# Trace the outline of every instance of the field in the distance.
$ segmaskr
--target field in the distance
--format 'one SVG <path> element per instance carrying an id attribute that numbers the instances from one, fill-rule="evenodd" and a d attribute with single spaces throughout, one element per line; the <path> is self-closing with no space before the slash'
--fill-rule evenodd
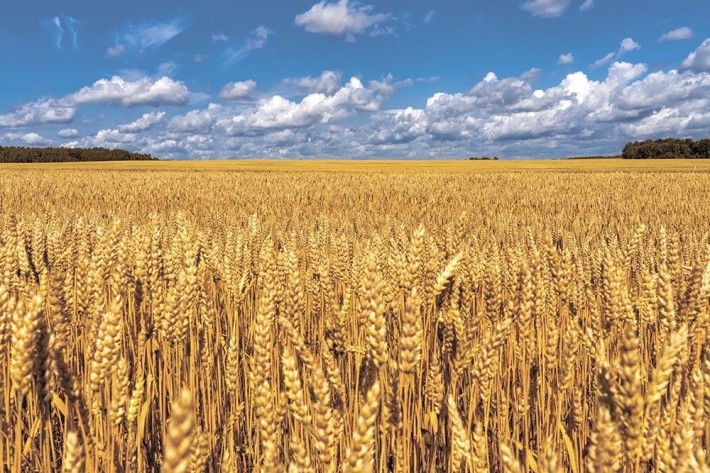
<path id="1" fill-rule="evenodd" d="M 66 169 L 185 170 L 275 171 L 338 171 L 361 172 L 386 171 L 396 172 L 409 171 L 463 172 L 507 172 L 533 170 L 581 172 L 628 171 L 687 171 L 710 172 L 710 159 L 637 159 L 591 159 L 509 160 L 488 161 L 452 160 L 353 160 L 337 159 L 295 160 L 241 159 L 239 160 L 196 160 L 102 162 L 35 164 L 0 164 L 0 169 L 14 169 L 18 168 L 56 170 Z"/>
<path id="2" fill-rule="evenodd" d="M 505 472 L 707 472 L 710 431 L 710 160 L 433 161 L 263 161 L 253 160 L 0 165 L 0 461 L 8 471 L 151 471 Z"/>

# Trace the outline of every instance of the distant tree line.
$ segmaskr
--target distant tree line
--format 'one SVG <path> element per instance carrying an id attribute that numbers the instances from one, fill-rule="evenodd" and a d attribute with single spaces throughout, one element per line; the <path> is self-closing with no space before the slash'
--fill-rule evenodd
<path id="1" fill-rule="evenodd" d="M 496 156 L 492 158 L 491 157 L 483 156 L 481 157 L 473 156 L 468 158 L 470 160 L 498 160 L 498 157 Z"/>
<path id="2" fill-rule="evenodd" d="M 667 138 L 665 139 L 650 140 L 630 142 L 625 145 L 622 152 L 622 157 L 626 159 L 645 159 L 654 158 L 677 159 L 689 159 L 710 158 L 710 139 L 704 139 L 697 141 L 690 139 Z"/>
<path id="3" fill-rule="evenodd" d="M 23 147 L 4 147 L 0 146 L 0 163 L 43 163 L 66 162 L 111 161 L 153 160 L 154 158 L 149 154 L 135 153 L 120 149 L 90 148 L 59 148 L 53 147 L 45 148 Z"/>

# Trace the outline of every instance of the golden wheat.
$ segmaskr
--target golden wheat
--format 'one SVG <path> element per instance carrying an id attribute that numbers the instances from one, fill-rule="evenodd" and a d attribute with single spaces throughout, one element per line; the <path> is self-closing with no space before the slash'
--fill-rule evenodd
<path id="1" fill-rule="evenodd" d="M 291 164 L 242 165 L 238 173 L 217 166 L 109 167 L 3 168 L 0 180 L 0 457 L 5 471 L 278 471 L 301 472 L 381 471 L 408 472 L 709 471 L 710 394 L 710 172 L 671 173 L 661 169 L 561 172 L 522 165 L 512 173 L 440 163 L 439 167 L 374 163 L 372 168 L 326 163 L 309 172 L 303 163 Z"/>

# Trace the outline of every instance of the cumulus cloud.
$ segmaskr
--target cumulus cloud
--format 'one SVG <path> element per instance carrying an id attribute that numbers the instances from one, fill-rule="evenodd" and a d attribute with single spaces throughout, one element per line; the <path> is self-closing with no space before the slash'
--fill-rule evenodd
<path id="1" fill-rule="evenodd" d="M 128 52 L 135 53 L 144 53 L 146 50 L 158 48 L 178 35 L 185 30 L 185 22 L 180 17 L 172 20 L 164 22 L 154 22 L 130 23 L 125 26 L 116 36 L 115 44 L 107 50 L 107 57 L 116 57 Z"/>
<path id="2" fill-rule="evenodd" d="M 705 137 L 710 126 L 710 68 L 708 64 L 710 38 L 689 55 L 681 69 L 649 71 L 648 66 L 610 58 L 604 77 L 594 81 L 583 71 L 571 72 L 554 85 L 541 87 L 537 84 L 540 71 L 534 69 L 508 78 L 489 72 L 465 91 L 432 93 L 421 106 L 386 109 L 386 101 L 396 89 L 414 83 L 410 80 L 396 80 L 390 75 L 369 81 L 355 77 L 345 80 L 339 72 L 326 70 L 318 75 L 284 80 L 270 95 L 261 95 L 259 100 L 214 103 L 172 116 L 168 109 L 138 114 L 117 127 L 87 130 L 86 123 L 58 131 L 59 137 L 73 140 L 61 145 L 120 147 L 167 157 L 284 156 L 436 157 L 478 154 L 506 156 L 538 156 L 615 153 L 630 139 L 663 136 Z M 81 104 L 146 105 L 164 103 L 164 89 L 181 88 L 178 81 L 156 86 L 161 80 L 126 76 L 102 80 L 63 98 L 38 100 L 0 117 L 0 126 L 19 127 L 43 123 L 60 123 L 71 121 Z M 20 144 L 27 139 L 39 143 L 49 125 L 39 130 L 10 130 L 2 138 Z M 246 81 L 227 84 L 225 94 L 235 98 L 256 88 Z M 632 51 L 636 41 L 619 44 L 619 51 Z"/>
<path id="3" fill-rule="evenodd" d="M 304 27 L 306 31 L 313 33 L 327 34 L 335 36 L 346 36 L 349 40 L 354 41 L 354 35 L 361 34 L 389 19 L 391 15 L 382 13 L 374 13 L 372 5 L 361 5 L 345 0 L 340 0 L 335 3 L 330 3 L 323 0 L 313 6 L 309 10 L 296 16 L 295 25 Z M 379 30 L 371 31 L 377 35 Z"/>
<path id="4" fill-rule="evenodd" d="M 490 72 L 468 92 L 452 94 L 438 93 L 431 96 L 423 109 L 410 108 L 379 112 L 373 116 L 365 141 L 371 146 L 408 156 L 415 150 L 449 150 L 460 149 L 462 154 L 482 145 L 487 153 L 520 150 L 530 156 L 533 149 L 544 150 L 552 143 L 559 143 L 571 153 L 594 149 L 616 152 L 618 148 L 609 149 L 609 140 L 615 140 L 618 147 L 630 138 L 670 134 L 701 135 L 710 125 L 710 74 L 674 71 L 647 73 L 646 65 L 615 62 L 609 68 L 607 76 L 603 81 L 590 80 L 582 71 L 568 74 L 558 85 L 544 89 L 535 89 L 532 85 L 535 75 L 527 73 L 517 77 L 499 78 Z"/>
<path id="5" fill-rule="evenodd" d="M 288 85 L 295 85 L 301 89 L 308 92 L 317 93 L 332 94 L 340 88 L 342 74 L 339 72 L 329 70 L 325 70 L 317 77 L 308 76 L 296 79 L 286 79 L 284 82 Z"/>
<path id="6" fill-rule="evenodd" d="M 268 134 L 264 137 L 265 141 L 270 144 L 281 145 L 286 145 L 294 143 L 298 134 L 294 130 L 290 129 L 285 129 L 283 130 L 275 131 Z"/>
<path id="7" fill-rule="evenodd" d="M 65 100 L 45 99 L 27 103 L 22 105 L 14 111 L 6 114 L 0 115 L 0 127 L 18 127 L 36 124 L 61 123 L 68 123 L 73 119 L 76 113 L 76 106 L 72 103 Z"/>
<path id="8" fill-rule="evenodd" d="M 646 65 L 617 61 L 610 65 L 604 80 L 592 80 L 582 71 L 570 73 L 556 85 L 545 88 L 534 87 L 538 73 L 535 69 L 514 77 L 499 77 L 491 71 L 464 93 L 433 93 L 422 108 L 409 107 L 391 110 L 381 110 L 383 102 L 395 81 L 390 77 L 364 84 L 358 77 L 336 86 L 319 79 L 330 77 L 325 73 L 303 82 L 305 95 L 298 100 L 276 95 L 264 98 L 253 106 L 215 105 L 174 117 L 164 130 L 138 140 L 149 152 L 196 156 L 216 155 L 269 156 L 347 155 L 352 156 L 463 156 L 474 153 L 539 156 L 549 153 L 550 146 L 557 147 L 556 154 L 616 152 L 629 139 L 660 134 L 699 136 L 710 124 L 710 74 L 690 71 L 656 71 L 649 74 Z M 370 120 L 359 118 L 355 127 L 345 125 L 348 118 L 360 112 Z M 120 139 L 112 133 L 104 132 L 103 140 Z"/>
<path id="9" fill-rule="evenodd" d="M 570 4 L 572 0 L 527 0 L 522 4 L 522 8 L 526 10 L 535 16 L 539 16 L 545 18 L 557 17 L 563 14 Z"/>
<path id="10" fill-rule="evenodd" d="M 395 81 L 393 74 L 389 74 L 386 76 L 378 80 L 370 80 L 368 83 L 368 87 L 373 90 L 377 91 L 386 96 L 390 95 L 398 88 L 408 87 L 413 86 L 414 82 L 412 79 L 406 79 Z"/>
<path id="11" fill-rule="evenodd" d="M 680 72 L 673 70 L 666 72 L 661 71 L 652 73 L 625 89 L 618 106 L 640 110 L 640 119 L 621 124 L 619 129 L 627 135 L 633 137 L 651 137 L 661 135 L 690 136 L 705 137 L 710 126 L 710 74 L 706 72 L 696 73 L 688 70 Z"/>
<path id="12" fill-rule="evenodd" d="M 687 58 L 683 62 L 681 66 L 683 69 L 695 71 L 695 72 L 710 71 L 710 38 L 706 38 L 698 48 L 689 54 Z"/>
<path id="13" fill-rule="evenodd" d="M 115 144 L 120 143 L 132 143 L 136 141 L 137 135 L 133 133 L 125 133 L 117 129 L 101 129 L 96 134 L 93 140 L 93 144 L 96 146 L 109 147 L 114 147 Z"/>
<path id="14" fill-rule="evenodd" d="M 559 59 L 558 57 L 557 64 L 560 65 L 569 65 L 573 63 L 575 58 L 574 57 L 572 53 L 566 53 L 564 54 L 560 54 Z"/>
<path id="15" fill-rule="evenodd" d="M 256 88 L 256 82 L 252 80 L 248 80 L 246 81 L 239 81 L 227 83 L 222 89 L 219 95 L 219 97 L 225 100 L 237 100 L 250 97 L 254 92 Z"/>
<path id="16" fill-rule="evenodd" d="M 6 141 L 11 142 L 21 143 L 25 145 L 37 146 L 40 145 L 48 145 L 52 143 L 52 140 L 45 137 L 35 132 L 29 132 L 27 133 L 7 133 L 2 136 L 2 139 Z"/>
<path id="17" fill-rule="evenodd" d="M 209 104 L 207 108 L 203 110 L 193 110 L 183 115 L 179 115 L 172 118 L 168 125 L 168 130 L 179 132 L 205 132 L 210 130 L 216 121 L 222 108 L 219 104 Z"/>
<path id="18" fill-rule="evenodd" d="M 661 36 L 660 36 L 658 40 L 659 42 L 676 41 L 691 39 L 694 37 L 694 33 L 692 29 L 688 27 L 679 27 L 679 28 L 669 31 Z"/>
<path id="19" fill-rule="evenodd" d="M 372 144 L 399 144 L 408 143 L 413 141 L 426 133 L 427 127 L 424 110 L 409 107 L 403 110 L 388 111 L 373 119 L 373 125 L 376 130 L 371 133 L 368 138 L 368 142 Z"/>
<path id="20" fill-rule="evenodd" d="M 267 43 L 269 37 L 275 34 L 272 30 L 262 25 L 253 30 L 247 38 L 244 44 L 240 48 L 229 47 L 224 51 L 222 60 L 224 67 L 230 67 L 243 60 L 250 55 L 252 51 L 262 49 Z"/>
<path id="21" fill-rule="evenodd" d="M 65 128 L 65 129 L 58 130 L 57 135 L 62 138 L 73 138 L 78 136 L 79 134 L 78 130 L 73 128 Z"/>
<path id="22" fill-rule="evenodd" d="M 284 80 L 282 84 L 288 90 L 294 86 L 299 92 L 314 93 L 320 93 L 328 95 L 333 95 L 341 88 L 342 78 L 342 73 L 337 71 L 325 70 L 318 76 L 307 76 L 299 78 L 289 78 Z M 415 82 L 411 79 L 407 79 L 396 81 L 391 73 L 379 79 L 370 80 L 367 85 L 367 89 L 378 93 L 384 97 L 388 97 L 398 88 L 410 86 Z M 432 81 L 432 78 L 426 78 L 421 81 Z"/>
<path id="23" fill-rule="evenodd" d="M 227 120 L 223 120 L 218 123 L 227 134 L 234 135 L 263 134 L 264 131 L 291 128 L 300 128 L 327 123 L 347 117 L 355 111 L 362 111 L 373 112 L 379 109 L 384 96 L 376 90 L 366 88 L 358 78 L 352 77 L 347 83 L 331 94 L 316 92 L 308 94 L 299 102 L 289 100 L 279 95 L 260 100 L 256 107 L 243 112 Z"/>
<path id="24" fill-rule="evenodd" d="M 639 49 L 641 46 L 635 41 L 632 38 L 628 37 L 621 40 L 619 48 L 617 52 L 611 52 L 599 59 L 590 64 L 590 68 L 595 69 L 609 64 L 615 59 L 619 59 L 629 52 Z"/>
<path id="25" fill-rule="evenodd" d="M 44 137 L 35 132 L 30 132 L 22 135 L 21 140 L 25 143 L 31 145 L 42 145 L 51 143 L 51 140 Z"/>
<path id="26" fill-rule="evenodd" d="M 691 133 L 701 137 L 707 136 L 702 133 L 707 130 L 710 125 L 710 113 L 707 108 L 701 109 L 693 108 L 682 104 L 680 107 L 663 107 L 655 111 L 650 115 L 636 122 L 621 124 L 620 127 L 621 131 L 630 137 L 639 138 L 645 138 L 656 137 L 660 135 L 669 135 L 678 134 L 680 130 L 684 135 Z"/>
<path id="27" fill-rule="evenodd" d="M 242 103 L 211 104 L 206 108 L 191 111 L 158 125 L 148 134 L 132 133 L 126 129 L 102 130 L 81 145 L 117 145 L 144 150 L 162 156 L 389 156 L 393 157 L 464 156 L 471 154 L 549 156 L 553 147 L 554 154 L 615 153 L 629 139 L 667 135 L 701 137 L 710 128 L 710 73 L 690 70 L 648 71 L 646 65 L 617 61 L 610 65 L 604 79 L 592 80 L 582 71 L 568 73 L 558 84 L 545 88 L 535 87 L 538 71 L 532 70 L 513 77 L 499 77 L 491 71 L 469 89 L 458 93 L 434 92 L 421 108 L 383 109 L 382 105 L 395 81 L 390 77 L 365 83 L 356 77 L 345 82 L 317 80 L 329 77 L 328 71 L 303 82 L 302 96 L 297 99 L 276 95 L 268 96 L 249 106 Z M 359 113 L 356 121 L 348 120 Z"/>
<path id="28" fill-rule="evenodd" d="M 165 112 L 150 112 L 142 115 L 142 116 L 130 123 L 118 126 L 118 130 L 123 133 L 136 133 L 148 130 L 154 126 L 162 122 L 166 114 Z"/>
<path id="29" fill-rule="evenodd" d="M 152 106 L 167 105 L 185 105 L 190 97 L 190 93 L 185 84 L 165 76 L 155 80 L 144 77 L 132 81 L 123 79 L 117 75 L 109 79 L 100 79 L 90 86 L 85 87 L 74 93 L 59 99 L 43 99 L 27 103 L 22 105 L 12 112 L 0 115 L 0 127 L 20 127 L 39 124 L 68 123 L 73 120 L 80 105 L 89 104 L 107 104 L 128 107 L 146 105 Z"/>
<path id="30" fill-rule="evenodd" d="M 619 51 L 616 55 L 620 56 L 626 53 L 640 48 L 640 45 L 630 37 L 626 37 L 621 41 Z"/>
<path id="31" fill-rule="evenodd" d="M 226 34 L 222 33 L 215 33 L 217 34 L 212 34 L 212 40 L 215 42 L 226 42 L 229 38 Z"/>
<path id="32" fill-rule="evenodd" d="M 155 106 L 162 105 L 184 105 L 188 100 L 190 95 L 188 89 L 183 82 L 177 81 L 165 76 L 154 81 L 145 77 L 132 81 L 128 81 L 119 76 L 114 76 L 110 79 L 100 79 L 90 86 L 85 87 L 68 97 L 74 104 L 106 103 L 114 105 L 128 106 L 149 105 Z"/>

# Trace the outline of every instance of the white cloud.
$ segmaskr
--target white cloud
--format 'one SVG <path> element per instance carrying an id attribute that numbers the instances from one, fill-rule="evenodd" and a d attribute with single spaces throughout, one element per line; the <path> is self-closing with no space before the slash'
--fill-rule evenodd
<path id="1" fill-rule="evenodd" d="M 691 104 L 681 104 L 677 106 L 662 107 L 651 114 L 635 122 L 621 124 L 620 129 L 625 135 L 633 139 L 642 138 L 648 138 L 673 135 L 678 136 L 687 136 L 691 134 L 703 138 L 707 136 L 706 131 L 710 126 L 710 114 L 706 100 L 703 107 L 696 107 Z"/>
<path id="2" fill-rule="evenodd" d="M 18 139 L 21 138 L 22 135 L 18 133 L 5 133 L 2 138 L 6 141 L 13 141 Z"/>
<path id="3" fill-rule="evenodd" d="M 225 100 L 236 100 L 250 97 L 254 92 L 256 88 L 256 82 L 252 80 L 248 80 L 246 81 L 240 81 L 227 83 L 222 89 L 219 95 L 219 97 Z"/>
<path id="4" fill-rule="evenodd" d="M 74 104 L 65 100 L 45 99 L 24 104 L 14 111 L 6 114 L 0 115 L 0 127 L 18 127 L 36 124 L 57 123 L 68 123 L 73 119 L 76 113 L 76 108 Z"/>
<path id="5" fill-rule="evenodd" d="M 652 109 L 657 110 L 668 104 L 674 104 L 680 102 L 699 100 L 703 100 L 710 103 L 706 98 L 710 96 L 710 74 L 695 74 L 689 71 L 681 72 L 673 70 L 666 72 L 662 71 L 654 72 L 626 87 L 619 97 L 618 104 L 620 108 L 641 109 Z"/>
<path id="6" fill-rule="evenodd" d="M 55 16 L 52 19 L 44 21 L 43 24 L 51 33 L 53 36 L 54 46 L 56 50 L 62 51 L 64 50 L 62 44 L 64 34 L 64 30 L 62 26 L 61 21 L 59 17 Z"/>
<path id="7" fill-rule="evenodd" d="M 123 44 L 118 44 L 107 49 L 106 55 L 108 58 L 112 58 L 117 57 L 122 55 L 126 52 L 126 48 Z"/>
<path id="8" fill-rule="evenodd" d="M 114 76 L 110 79 L 100 79 L 90 86 L 84 87 L 67 98 L 76 104 L 105 103 L 124 106 L 153 105 L 184 105 L 189 100 L 189 92 L 184 83 L 164 76 L 154 81 L 148 78 L 143 78 L 133 81 L 127 81 L 118 76 Z"/>
<path id="9" fill-rule="evenodd" d="M 58 130 L 57 135 L 62 138 L 73 138 L 78 136 L 79 134 L 78 130 L 77 130 L 73 128 L 65 128 L 65 129 Z"/>
<path id="10" fill-rule="evenodd" d="M 378 110 L 384 98 L 382 94 L 375 90 L 365 87 L 358 78 L 353 77 L 343 86 L 330 95 L 320 92 L 310 93 L 299 102 L 289 100 L 279 95 L 275 95 L 267 99 L 260 100 L 257 106 L 227 120 L 222 120 L 219 124 L 225 132 L 231 135 L 262 133 L 263 130 L 270 130 L 307 127 L 319 124 L 327 123 L 344 118 L 357 111 L 365 111 L 372 112 Z"/>
<path id="11" fill-rule="evenodd" d="M 406 87 L 411 87 L 414 82 L 412 79 L 406 79 L 395 82 L 393 74 L 389 74 L 380 80 L 371 80 L 367 83 L 369 89 L 377 91 L 386 96 L 391 95 L 396 89 Z"/>
<path id="12" fill-rule="evenodd" d="M 319 76 L 309 76 L 298 78 L 290 78 L 286 79 L 282 82 L 282 86 L 285 86 L 286 95 L 297 95 L 302 91 L 308 93 L 319 93 L 327 95 L 333 95 L 341 88 L 342 78 L 342 73 L 325 69 Z M 366 88 L 377 93 L 384 97 L 388 97 L 398 88 L 410 86 L 415 82 L 410 79 L 395 81 L 391 73 L 378 80 L 370 80 Z M 298 93 L 292 93 L 292 87 L 298 88 Z M 425 80 L 432 80 L 428 78 Z"/>
<path id="13" fill-rule="evenodd" d="M 581 11 L 586 11 L 590 9 L 594 6 L 594 0 L 584 0 L 580 6 L 579 9 Z"/>
<path id="14" fill-rule="evenodd" d="M 85 87 L 74 93 L 60 99 L 43 99 L 27 103 L 22 105 L 12 112 L 0 115 L 0 127 L 19 127 L 38 124 L 61 123 L 69 123 L 74 119 L 78 106 L 86 104 L 98 104 L 102 103 L 121 106 L 162 105 L 185 105 L 190 97 L 190 93 L 184 83 L 165 77 L 155 80 L 143 77 L 132 81 L 126 80 L 118 76 L 114 76 L 110 79 L 100 79 L 90 86 Z"/>
<path id="15" fill-rule="evenodd" d="M 42 145 L 51 143 L 51 140 L 47 139 L 35 132 L 30 132 L 22 135 L 21 140 L 25 143 L 31 145 Z"/>
<path id="16" fill-rule="evenodd" d="M 640 48 L 640 45 L 630 37 L 627 37 L 622 40 L 620 44 L 619 52 L 618 53 L 618 57 L 626 53 Z"/>
<path id="17" fill-rule="evenodd" d="M 119 143 L 134 143 L 137 139 L 137 135 L 133 133 L 124 133 L 116 129 L 101 129 L 96 134 L 93 140 L 93 145 L 105 147 L 113 147 L 114 144 Z"/>
<path id="18" fill-rule="evenodd" d="M 77 19 L 70 16 L 65 16 L 64 19 L 65 24 L 69 30 L 72 37 L 72 45 L 75 50 L 78 46 L 78 26 L 82 23 Z"/>
<path id="19" fill-rule="evenodd" d="M 215 42 L 226 42 L 229 38 L 226 34 L 222 33 L 215 33 L 217 34 L 212 34 L 212 40 Z"/>
<path id="20" fill-rule="evenodd" d="M 632 38 L 628 37 L 623 39 L 620 43 L 619 50 L 615 53 L 611 52 L 599 59 L 590 64 L 590 68 L 595 69 L 607 65 L 612 62 L 612 60 L 621 58 L 627 53 L 635 50 L 640 49 L 641 46 L 635 41 Z"/>
<path id="21" fill-rule="evenodd" d="M 248 50 L 259 49 L 264 47 L 269 37 L 275 33 L 265 26 L 262 25 L 253 30 L 248 38 L 245 46 Z"/>
<path id="22" fill-rule="evenodd" d="M 598 59 L 591 64 L 590 63 L 590 68 L 594 69 L 599 68 L 610 63 L 616 56 L 616 53 L 611 52 L 602 57 L 603 58 Z"/>
<path id="23" fill-rule="evenodd" d="M 547 18 L 557 17 L 563 14 L 571 2 L 571 0 L 526 0 L 521 7 L 536 16 Z"/>
<path id="24" fill-rule="evenodd" d="M 340 0 L 335 3 L 329 3 L 324 0 L 313 5 L 309 10 L 295 17 L 295 25 L 304 27 L 307 32 L 333 35 L 337 36 L 348 35 L 349 39 L 353 40 L 355 34 L 361 34 L 368 29 L 389 19 L 390 15 L 382 13 L 373 13 L 372 5 L 359 5 L 348 0 Z"/>
<path id="25" fill-rule="evenodd" d="M 406 154 L 405 150 L 426 149 L 453 150 L 485 145 L 486 151 L 519 149 L 530 155 L 525 146 L 539 146 L 544 150 L 552 143 L 566 143 L 569 149 L 580 145 L 578 153 L 595 146 L 610 153 L 608 140 L 616 139 L 619 147 L 636 132 L 641 136 L 651 136 L 654 130 L 666 133 L 702 133 L 710 117 L 710 74 L 679 73 L 675 71 L 654 73 L 644 77 L 647 69 L 645 65 L 617 62 L 611 65 L 605 81 L 592 81 L 582 71 L 569 74 L 559 85 L 544 89 L 534 89 L 530 86 L 535 74 L 500 79 L 491 72 L 468 92 L 455 94 L 437 93 L 428 98 L 426 108 L 379 112 L 373 117 L 367 141 L 370 145 Z M 669 117 L 670 125 L 664 125 L 661 117 Z"/>
<path id="26" fill-rule="evenodd" d="M 384 105 L 396 88 L 414 83 L 410 80 L 397 81 L 390 75 L 374 80 L 354 78 L 344 81 L 339 73 L 327 70 L 318 75 L 284 80 L 270 95 L 261 95 L 261 100 L 214 103 L 172 117 L 169 109 L 140 114 L 135 121 L 111 128 L 87 130 L 89 121 L 58 132 L 59 137 L 73 140 L 61 146 L 106 146 L 147 152 L 166 157 L 294 156 L 429 157 L 481 155 L 516 156 L 547 156 L 618 153 L 624 143 L 632 139 L 665 136 L 705 137 L 710 126 L 710 68 L 704 65 L 710 49 L 710 38 L 688 57 L 685 69 L 650 72 L 644 64 L 615 61 L 612 57 L 604 78 L 595 81 L 582 71 L 570 72 L 559 83 L 543 88 L 538 83 L 539 70 L 531 70 L 511 78 L 487 72 L 469 89 L 457 93 L 433 92 L 422 106 L 386 109 Z M 70 121 L 81 104 L 107 103 L 128 106 L 135 103 L 154 103 L 146 97 L 163 96 L 150 91 L 159 80 L 124 76 L 121 80 L 107 79 L 63 98 L 38 100 L 0 117 L 0 125 L 19 127 L 60 119 Z M 44 129 L 10 130 L 2 138 L 21 145 L 26 139 L 40 143 Z M 226 88 L 237 96 L 253 87 L 246 82 Z M 60 108 L 69 109 L 68 115 L 57 114 Z M 634 49 L 629 42 L 618 51 Z"/>
<path id="27" fill-rule="evenodd" d="M 356 77 L 334 88 L 321 85 L 316 79 L 329 74 L 312 77 L 298 100 L 278 95 L 267 96 L 250 107 L 243 103 L 210 104 L 207 108 L 193 110 L 157 124 L 148 134 L 130 133 L 126 128 L 106 129 L 80 142 L 82 146 L 117 146 L 145 151 L 162 156 L 216 157 L 233 156 L 353 156 L 418 157 L 465 156 L 473 154 L 508 156 L 537 156 L 617 153 L 629 139 L 662 136 L 704 136 L 710 128 L 710 73 L 691 71 L 648 71 L 644 64 L 613 62 L 603 80 L 592 80 L 582 71 L 572 72 L 557 84 L 546 88 L 534 87 L 538 71 L 532 70 L 515 77 L 499 77 L 491 72 L 466 91 L 458 93 L 437 92 L 430 96 L 423 107 L 381 110 L 383 102 L 395 81 L 390 77 L 366 83 Z"/>
<path id="28" fill-rule="evenodd" d="M 294 130 L 290 129 L 285 129 L 270 133 L 265 136 L 265 141 L 271 144 L 282 145 L 289 144 L 293 144 L 296 138 L 297 134 Z"/>
<path id="29" fill-rule="evenodd" d="M 374 127 L 376 131 L 372 132 L 368 138 L 369 142 L 375 144 L 396 144 L 409 143 L 420 137 L 425 135 L 427 128 L 424 110 L 409 107 L 403 110 L 388 111 L 373 120 Z"/>
<path id="30" fill-rule="evenodd" d="M 675 41 L 691 39 L 694 37 L 694 33 L 691 28 L 687 27 L 679 27 L 679 28 L 669 31 L 661 36 L 658 40 L 660 42 Z"/>
<path id="31" fill-rule="evenodd" d="M 158 48 L 178 35 L 185 29 L 184 21 L 179 17 L 170 21 L 164 22 L 146 22 L 135 24 L 128 24 L 117 35 L 114 46 L 107 49 L 107 57 L 116 57 L 128 52 L 137 53 L 142 53 L 151 48 Z"/>
<path id="32" fill-rule="evenodd" d="M 162 76 L 170 76 L 174 74 L 178 70 L 180 66 L 176 62 L 172 61 L 167 61 L 169 62 L 164 62 L 159 64 L 157 68 L 157 75 Z"/>
<path id="33" fill-rule="evenodd" d="M 63 37 L 64 31 L 60 21 L 59 17 L 54 17 L 51 21 L 55 28 L 56 33 L 55 40 L 55 47 L 60 50 L 63 49 L 61 44 Z"/>
<path id="34" fill-rule="evenodd" d="M 243 46 L 236 48 L 228 47 L 224 52 L 222 60 L 224 67 L 230 67 L 243 60 L 250 55 L 252 51 L 262 49 L 267 43 L 269 37 L 275 34 L 272 30 L 262 25 L 253 30 L 247 38 Z"/>
<path id="35" fill-rule="evenodd" d="M 223 108 L 217 104 L 209 104 L 207 108 L 203 110 L 193 110 L 183 115 L 179 115 L 172 118 L 168 125 L 168 130 L 179 132 L 204 132 L 210 130 L 218 118 L 218 114 Z"/>
<path id="36" fill-rule="evenodd" d="M 687 58 L 683 62 L 681 67 L 687 70 L 691 70 L 697 72 L 706 71 L 710 71 L 710 38 L 704 40 L 698 48 L 689 54 Z"/>
<path id="37" fill-rule="evenodd" d="M 119 126 L 118 130 L 123 133 L 135 133 L 145 131 L 162 122 L 166 114 L 165 112 L 152 112 L 144 114 L 133 122 Z"/>
<path id="38" fill-rule="evenodd" d="M 574 57 L 572 53 L 566 53 L 564 54 L 560 54 L 560 55 L 557 61 L 557 64 L 562 65 L 569 65 L 573 63 L 575 58 Z"/>
<path id="39" fill-rule="evenodd" d="M 82 23 L 74 17 L 68 16 L 56 16 L 50 19 L 42 21 L 42 25 L 52 34 L 54 47 L 60 51 L 65 51 L 65 27 L 71 35 L 71 45 L 74 50 L 78 47 L 78 26 Z"/>
<path id="40" fill-rule="evenodd" d="M 299 88 L 308 92 L 316 93 L 333 94 L 340 88 L 342 74 L 339 72 L 329 70 L 325 70 L 317 77 L 308 76 L 296 79 L 287 79 L 283 82 L 287 84 L 296 84 Z"/>

